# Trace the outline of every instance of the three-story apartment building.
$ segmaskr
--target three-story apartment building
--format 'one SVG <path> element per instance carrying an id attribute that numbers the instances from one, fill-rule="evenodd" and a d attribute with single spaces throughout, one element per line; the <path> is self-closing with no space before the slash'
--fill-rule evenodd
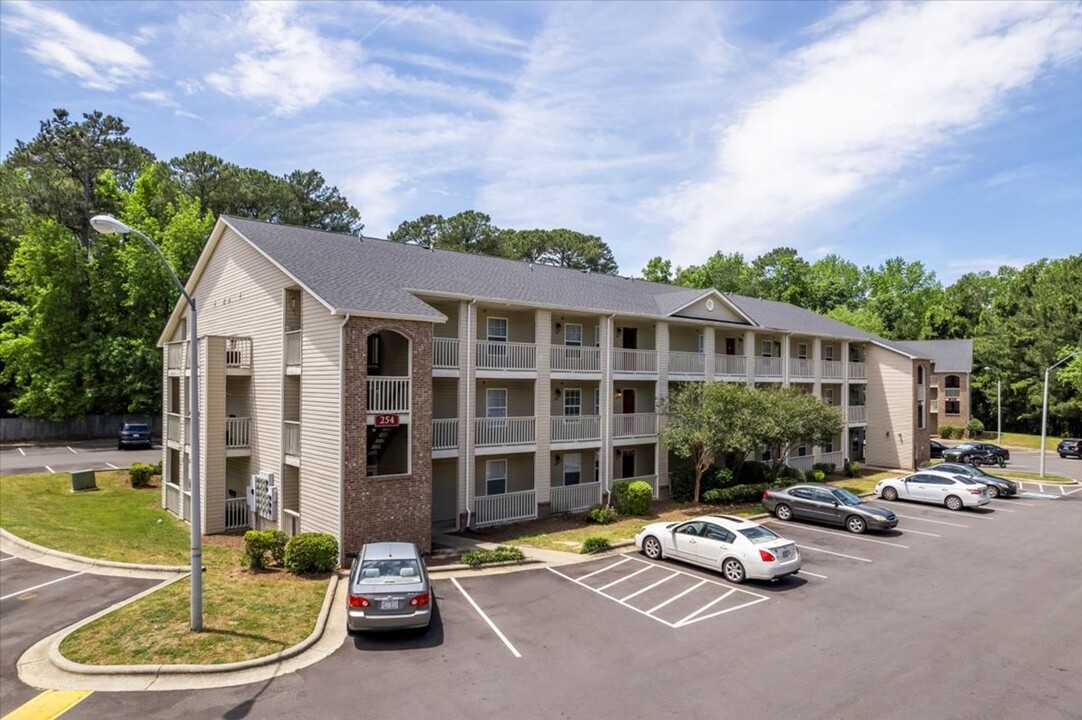
<path id="1" fill-rule="evenodd" d="M 837 406 L 845 422 L 843 432 L 827 446 L 802 448 L 789 462 L 800 469 L 849 457 L 888 467 L 914 467 L 928 456 L 932 359 L 928 351 L 886 340 L 788 304 L 520 262 L 222 216 L 215 227 L 187 285 L 198 303 L 200 338 L 196 349 L 186 345 L 187 304 L 178 303 L 162 335 L 164 396 L 163 505 L 181 518 L 190 516 L 190 447 L 200 442 L 203 519 L 207 534 L 249 527 L 332 533 L 346 554 L 367 541 L 392 538 L 430 546 L 432 530 L 492 526 L 597 505 L 614 482 L 641 478 L 659 495 L 668 484 L 669 455 L 659 440 L 659 405 L 679 383 L 713 381 L 799 386 Z M 200 352 L 201 437 L 188 437 L 187 370 L 189 353 Z"/>

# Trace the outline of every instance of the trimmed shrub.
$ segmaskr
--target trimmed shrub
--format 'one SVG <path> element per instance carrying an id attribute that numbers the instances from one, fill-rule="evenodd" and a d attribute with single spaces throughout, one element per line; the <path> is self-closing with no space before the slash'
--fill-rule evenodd
<path id="1" fill-rule="evenodd" d="M 973 418 L 967 423 L 966 428 L 969 438 L 979 439 L 984 431 L 984 425 L 979 419 Z"/>
<path id="2" fill-rule="evenodd" d="M 648 515 L 650 511 L 653 499 L 653 490 L 649 483 L 640 480 L 622 484 L 627 486 L 626 494 L 627 510 L 624 514 L 638 516 Z"/>
<path id="3" fill-rule="evenodd" d="M 521 561 L 525 559 L 523 552 L 517 547 L 500 545 L 496 548 L 491 550 L 487 549 L 471 550 L 464 552 L 461 557 L 461 561 L 471 567 L 478 567 L 482 565 L 498 562 L 513 561 Z"/>
<path id="4" fill-rule="evenodd" d="M 337 566 L 338 544 L 334 536 L 326 533 L 309 532 L 296 535 L 290 538 L 285 548 L 284 563 L 285 568 L 291 573 L 297 575 L 309 573 L 326 573 L 334 570 Z"/>
<path id="5" fill-rule="evenodd" d="M 734 477 L 732 471 L 728 468 L 718 468 L 713 474 L 715 483 L 714 487 L 724 488 L 732 486 L 734 483 Z"/>
<path id="6" fill-rule="evenodd" d="M 752 484 L 769 483 L 774 479 L 772 471 L 769 465 L 765 463 L 757 461 L 745 461 L 740 467 L 736 479 L 739 484 Z"/>
<path id="7" fill-rule="evenodd" d="M 837 468 L 834 463 L 815 463 L 813 466 L 813 470 L 817 470 L 822 472 L 824 477 L 834 474 Z"/>
<path id="8" fill-rule="evenodd" d="M 671 469 L 669 479 L 669 487 L 671 499 L 677 502 L 687 502 L 692 501 L 692 496 L 694 488 L 694 469 L 689 465 L 683 464 Z M 613 488 L 615 495 L 615 484 Z"/>
<path id="9" fill-rule="evenodd" d="M 861 466 L 859 462 L 847 460 L 845 463 L 844 470 L 845 475 L 850 478 L 857 477 L 861 469 Z"/>
<path id="10" fill-rule="evenodd" d="M 263 531 L 249 530 L 244 534 L 244 550 L 243 561 L 251 570 L 262 570 L 267 568 L 272 562 L 280 566 L 284 561 L 288 536 L 284 531 L 276 530 L 267 530 Z"/>
<path id="11" fill-rule="evenodd" d="M 798 469 L 790 466 L 783 466 L 781 470 L 778 474 L 778 479 L 787 481 L 788 482 L 803 482 L 805 478 L 805 474 Z"/>
<path id="12" fill-rule="evenodd" d="M 580 550 L 580 554 L 592 554 L 606 551 L 611 549 L 611 544 L 607 538 L 600 536 L 590 536 L 585 539 Z"/>
<path id="13" fill-rule="evenodd" d="M 162 476 L 162 462 L 163 461 L 159 460 L 151 466 L 153 469 L 153 475 Z"/>
<path id="14" fill-rule="evenodd" d="M 815 469 L 805 472 L 805 478 L 808 483 L 809 482 L 822 483 L 825 479 L 825 475 L 822 470 Z"/>
<path id="15" fill-rule="evenodd" d="M 134 488 L 141 488 L 149 486 L 151 478 L 154 474 L 154 466 L 142 463 L 134 463 L 130 466 L 129 473 L 130 484 Z"/>
<path id="16" fill-rule="evenodd" d="M 764 492 L 768 489 L 772 489 L 785 486 L 789 483 L 781 482 L 769 482 L 767 483 L 743 484 L 727 488 L 714 489 L 704 494 L 703 500 L 709 504 L 724 505 L 751 503 L 756 503 L 760 501 Z"/>
<path id="17" fill-rule="evenodd" d="M 609 524 L 615 521 L 618 517 L 618 513 L 615 508 L 608 506 L 596 505 L 587 510 L 586 517 L 590 522 L 601 524 Z"/>

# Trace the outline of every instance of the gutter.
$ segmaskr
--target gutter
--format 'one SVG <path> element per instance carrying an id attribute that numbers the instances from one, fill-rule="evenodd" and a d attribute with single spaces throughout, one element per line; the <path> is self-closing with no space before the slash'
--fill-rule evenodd
<path id="1" fill-rule="evenodd" d="M 344 317 L 339 327 L 339 381 L 338 404 L 339 426 L 339 480 L 338 495 L 339 517 L 339 563 L 343 564 L 345 558 L 344 535 L 345 516 L 344 505 L 345 461 L 345 450 L 344 397 L 343 393 L 345 381 L 344 356 L 344 329 L 351 316 L 347 313 Z"/>
<path id="2" fill-rule="evenodd" d="M 473 321 L 475 313 L 476 298 L 469 301 L 467 313 L 467 332 L 465 348 L 466 381 L 471 385 L 467 388 L 466 397 L 465 418 L 467 423 L 473 423 L 473 410 L 475 399 L 475 379 L 472 372 L 474 355 L 472 342 L 474 337 Z M 473 443 L 467 443 L 466 472 L 466 529 L 472 525 L 472 502 L 476 461 L 473 452 Z M 469 425 L 467 431 L 468 436 L 470 432 Z"/>

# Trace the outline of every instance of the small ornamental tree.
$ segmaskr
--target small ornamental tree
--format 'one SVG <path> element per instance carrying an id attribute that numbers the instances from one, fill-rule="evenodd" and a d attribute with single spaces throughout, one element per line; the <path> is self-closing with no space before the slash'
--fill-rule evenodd
<path id="1" fill-rule="evenodd" d="M 828 443 L 843 430 L 843 423 L 837 408 L 808 393 L 792 388 L 771 388 L 754 392 L 757 409 L 754 415 L 755 425 L 752 435 L 758 444 L 771 449 L 771 467 L 775 477 L 790 456 L 802 445 L 823 445 Z"/>

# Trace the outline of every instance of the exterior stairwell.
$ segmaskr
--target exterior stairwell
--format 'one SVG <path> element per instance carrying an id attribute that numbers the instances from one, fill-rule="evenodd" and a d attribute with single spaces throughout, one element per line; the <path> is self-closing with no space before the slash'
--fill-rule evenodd
<path id="1" fill-rule="evenodd" d="M 366 462 L 370 469 L 370 475 L 372 468 L 377 468 L 380 460 L 391 441 L 400 429 L 400 426 L 390 427 L 381 427 L 367 426 L 367 455 Z"/>

